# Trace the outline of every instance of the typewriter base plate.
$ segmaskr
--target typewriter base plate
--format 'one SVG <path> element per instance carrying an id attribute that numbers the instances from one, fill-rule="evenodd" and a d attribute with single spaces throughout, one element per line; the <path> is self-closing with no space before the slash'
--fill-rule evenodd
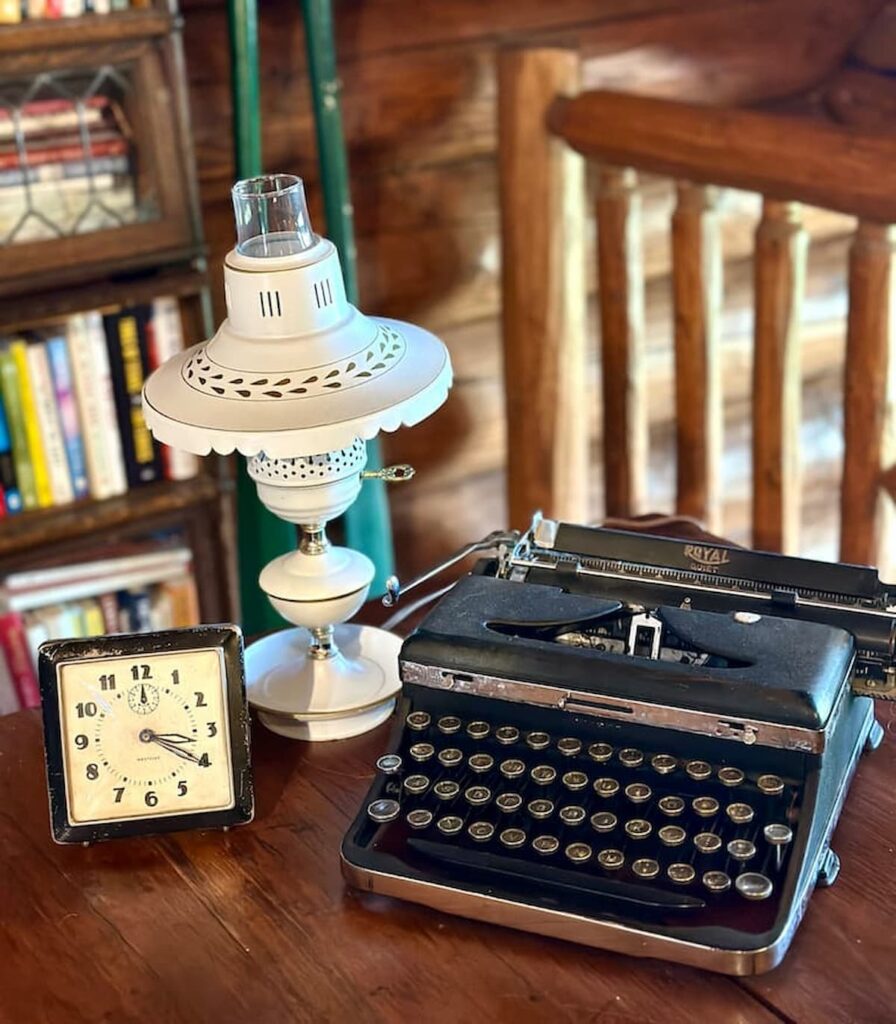
<path id="1" fill-rule="evenodd" d="M 316 659 L 309 656 L 310 633 L 301 628 L 287 629 L 261 639 L 247 648 L 245 659 L 248 700 L 266 727 L 288 738 L 317 741 L 348 738 L 373 729 L 391 715 L 400 686 L 397 670 L 397 659 L 401 641 L 391 633 L 373 626 L 339 625 L 334 632 L 339 653 L 332 658 Z"/>

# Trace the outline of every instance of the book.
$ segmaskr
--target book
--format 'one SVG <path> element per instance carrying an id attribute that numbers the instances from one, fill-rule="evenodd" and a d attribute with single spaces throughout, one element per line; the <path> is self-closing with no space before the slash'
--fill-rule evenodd
<path id="1" fill-rule="evenodd" d="M 36 414 L 48 475 L 53 505 L 65 505 L 74 500 L 74 489 L 68 462 L 47 350 L 46 342 L 33 342 L 27 346 L 27 362 Z"/>
<path id="2" fill-rule="evenodd" d="M 170 358 L 184 349 L 183 331 L 179 303 L 175 297 L 167 296 L 156 298 L 152 304 L 152 314 L 147 323 L 147 341 L 150 369 L 153 370 Z M 170 480 L 183 480 L 196 476 L 199 470 L 199 458 L 191 453 L 160 444 L 163 471 L 166 478 Z"/>
<path id="3" fill-rule="evenodd" d="M 16 476 L 11 438 L 3 401 L 0 397 L 0 484 L 2 488 L 6 513 L 12 515 L 22 511 L 23 505 Z M 2 395 L 2 388 L 0 388 L 0 396 Z"/>
<path id="4" fill-rule="evenodd" d="M 40 19 L 46 17 L 46 0 L 26 0 L 25 7 L 28 19 Z"/>
<path id="5" fill-rule="evenodd" d="M 118 606 L 115 594 L 111 592 L 105 592 L 98 595 L 97 598 L 103 618 L 103 633 L 107 635 L 119 632 L 119 625 Z"/>
<path id="6" fill-rule="evenodd" d="M 0 384 L 10 435 L 15 473 L 23 508 L 28 511 L 37 507 L 37 496 L 22 407 L 18 368 L 7 345 L 0 348 Z"/>
<path id="7" fill-rule="evenodd" d="M 85 498 L 89 492 L 89 486 L 83 441 L 66 340 L 64 336 L 59 335 L 48 338 L 46 344 L 55 395 L 64 442 L 68 466 L 75 498 Z M 0 451 L 2 451 L 2 434 L 0 434 Z M 0 465 L 0 481 L 2 481 L 2 465 Z"/>
<path id="8" fill-rule="evenodd" d="M 160 455 L 142 415 L 142 387 L 149 370 L 145 336 L 146 307 L 134 307 L 106 315 L 104 319 L 116 409 L 129 486 L 135 487 L 161 479 Z"/>
<path id="9" fill-rule="evenodd" d="M 51 19 L 61 18 L 63 10 L 62 0 L 46 0 L 45 17 Z"/>
<path id="10" fill-rule="evenodd" d="M 77 103 L 73 100 L 60 98 L 52 99 L 33 100 L 26 103 L 19 109 L 18 129 L 30 140 L 36 137 L 65 130 L 72 131 L 83 127 L 89 128 L 102 125 L 107 112 L 111 110 L 111 101 L 106 96 L 92 96 Z M 0 106 L 0 142 L 16 139 L 17 125 L 9 108 Z M 62 16 L 58 0 L 47 0 L 45 11 L 48 18 Z M 53 9 L 60 10 L 56 15 L 52 13 Z"/>
<path id="11" fill-rule="evenodd" d="M 19 0 L 0 0 L 0 24 L 11 24 L 21 22 L 21 8 Z"/>
<path id="12" fill-rule="evenodd" d="M 3 581 L 2 592 L 7 595 L 35 591 L 52 592 L 52 601 L 62 600 L 54 590 L 88 580 L 102 580 L 112 575 L 137 574 L 151 577 L 157 569 L 166 569 L 172 562 L 182 569 L 190 563 L 190 549 L 182 546 L 160 546 L 153 542 L 111 545 L 101 551 L 96 549 L 87 552 L 85 561 L 73 563 L 70 555 L 64 555 L 61 564 L 44 565 L 37 568 L 10 572 Z"/>
<path id="13" fill-rule="evenodd" d="M 66 325 L 66 334 L 84 447 L 91 495 L 97 500 L 124 493 L 127 489 L 127 479 L 118 428 L 101 314 L 93 312 L 78 314 L 69 318 Z"/>
<path id="14" fill-rule="evenodd" d="M 42 141 L 28 142 L 27 163 L 29 168 L 45 165 L 63 165 L 74 162 L 82 165 L 86 174 L 89 169 L 98 170 L 92 165 L 102 157 L 120 157 L 127 154 L 129 146 L 128 141 L 117 132 L 105 132 L 88 135 L 87 143 L 80 134 L 68 134 L 63 137 L 52 136 Z M 0 150 L 0 171 L 21 167 L 22 158 L 17 146 L 2 146 Z M 92 164 L 86 163 L 89 156 Z M 123 169 L 128 169 L 126 160 Z M 79 176 L 71 174 L 61 176 Z"/>
<path id="15" fill-rule="evenodd" d="M 27 354 L 29 345 L 22 339 L 14 339 L 8 347 L 17 369 L 21 406 L 24 423 L 30 461 L 34 477 L 34 484 L 38 507 L 50 507 L 53 501 L 46 455 L 41 435 Z"/>
<path id="16" fill-rule="evenodd" d="M 195 579 L 191 574 L 185 574 L 165 583 L 165 589 L 171 602 L 173 619 L 173 628 L 187 627 L 198 624 L 200 620 L 200 612 L 198 596 Z"/>
<path id="17" fill-rule="evenodd" d="M 116 178 L 130 172 L 130 161 L 128 155 L 97 157 L 88 162 L 81 153 L 78 159 L 67 161 L 55 161 L 41 164 L 24 166 L 12 164 L 11 169 L 0 170 L 0 196 L 6 205 L 10 198 L 18 201 L 23 193 L 2 192 L 28 183 L 33 186 L 54 183 L 47 191 L 52 195 L 61 188 L 71 191 L 86 190 L 92 176 L 95 191 L 114 190 Z"/>
<path id="18" fill-rule="evenodd" d="M 20 705 L 25 708 L 40 706 L 40 696 L 35 668 L 30 655 L 24 624 L 21 616 L 13 611 L 0 614 L 0 645 L 15 686 Z"/>
<path id="19" fill-rule="evenodd" d="M 2 649 L 0 649 L 0 715 L 8 714 L 18 710 L 22 706 L 16 689 L 14 680 Z"/>
<path id="20" fill-rule="evenodd" d="M 105 627 L 105 620 L 102 608 L 97 598 L 91 598 L 82 602 L 82 609 L 84 628 L 83 636 L 101 636 L 106 632 Z"/>
<path id="21" fill-rule="evenodd" d="M 62 0 L 62 17 L 76 17 L 82 15 L 85 9 L 84 4 L 84 0 Z"/>

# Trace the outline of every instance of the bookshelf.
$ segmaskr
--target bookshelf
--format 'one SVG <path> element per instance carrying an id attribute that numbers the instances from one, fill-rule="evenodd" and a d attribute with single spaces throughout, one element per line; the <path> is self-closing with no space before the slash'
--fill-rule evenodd
<path id="1" fill-rule="evenodd" d="M 175 2 L 158 2 L 130 10 L 0 26 L 0 134 L 6 119 L 7 172 L 22 176 L 22 209 L 29 218 L 53 172 L 40 172 L 40 149 L 49 145 L 38 130 L 31 139 L 23 126 L 35 121 L 34 111 L 61 111 L 84 148 L 84 173 L 78 177 L 78 201 L 101 208 L 95 224 L 80 215 L 66 223 L 55 213 L 17 232 L 14 214 L 3 220 L 3 190 L 0 186 L 0 338 L 45 330 L 76 314 L 144 306 L 165 296 L 176 300 L 186 346 L 206 337 L 210 327 L 206 272 L 180 35 L 181 21 Z M 190 549 L 203 621 L 238 620 L 234 535 L 234 486 L 229 459 L 200 459 L 199 476 L 186 480 L 160 479 L 100 500 L 90 497 L 0 518 L 0 579 L 47 559 L 76 561 L 85 548 L 145 538 L 163 530 L 177 530 Z M 97 133 L 128 169 L 98 172 Z M 111 207 L 112 188 L 126 193 L 127 202 Z M 69 156 L 55 156 L 67 178 Z M 18 153 L 11 170 L 9 152 Z"/>

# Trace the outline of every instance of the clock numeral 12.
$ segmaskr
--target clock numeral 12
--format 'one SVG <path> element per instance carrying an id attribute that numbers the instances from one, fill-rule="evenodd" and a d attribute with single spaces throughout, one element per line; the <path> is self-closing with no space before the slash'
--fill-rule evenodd
<path id="1" fill-rule="evenodd" d="M 151 673 L 151 666 L 147 664 L 142 664 L 138 665 L 132 665 L 131 670 L 132 678 L 135 680 L 147 680 L 152 678 Z"/>

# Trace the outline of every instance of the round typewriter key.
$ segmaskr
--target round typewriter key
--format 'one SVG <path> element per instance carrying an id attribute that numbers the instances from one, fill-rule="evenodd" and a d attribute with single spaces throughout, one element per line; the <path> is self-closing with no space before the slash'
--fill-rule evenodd
<path id="1" fill-rule="evenodd" d="M 463 827 L 463 819 L 455 815 L 448 815 L 439 819 L 437 823 L 437 827 L 444 835 L 454 835 L 460 832 Z"/>
<path id="2" fill-rule="evenodd" d="M 736 802 L 727 806 L 726 811 L 728 818 L 735 824 L 745 824 L 753 821 L 754 813 L 753 808 L 744 803 Z"/>
<path id="3" fill-rule="evenodd" d="M 589 745 L 588 750 L 588 754 L 591 759 L 599 763 L 603 763 L 609 761 L 613 753 L 613 749 L 611 745 L 601 742 L 596 742 Z"/>
<path id="4" fill-rule="evenodd" d="M 718 800 L 712 797 L 706 796 L 696 797 L 692 802 L 692 809 L 698 816 L 706 818 L 713 817 L 719 812 L 720 806 Z"/>
<path id="5" fill-rule="evenodd" d="M 483 842 L 492 838 L 494 834 L 495 830 L 494 826 L 487 822 L 473 822 L 468 828 L 468 833 L 472 839 L 478 842 Z"/>
<path id="6" fill-rule="evenodd" d="M 419 774 L 414 774 L 405 778 L 404 783 L 404 787 L 410 794 L 419 795 L 425 792 L 428 788 L 430 784 L 430 780 L 427 776 Z"/>
<path id="7" fill-rule="evenodd" d="M 586 819 L 586 812 L 584 808 L 576 805 L 570 805 L 562 808 L 558 814 L 563 823 L 570 826 L 576 826 L 581 824 Z"/>
<path id="8" fill-rule="evenodd" d="M 422 711 L 417 711 L 409 713 L 406 719 L 406 723 L 411 730 L 420 731 L 424 730 L 429 727 L 431 720 L 429 713 Z"/>
<path id="9" fill-rule="evenodd" d="M 772 823 L 765 826 L 763 830 L 765 841 L 775 849 L 775 867 L 780 870 L 784 857 L 785 847 L 791 843 L 793 836 L 792 830 L 787 825 L 775 823 Z"/>
<path id="10" fill-rule="evenodd" d="M 723 871 L 714 870 L 704 873 L 702 880 L 704 886 L 709 892 L 717 894 L 727 891 L 731 885 L 731 878 Z"/>
<path id="11" fill-rule="evenodd" d="M 625 823 L 625 831 L 628 836 L 633 839 L 645 839 L 651 834 L 652 828 L 651 823 L 644 819 L 631 819 Z"/>
<path id="12" fill-rule="evenodd" d="M 528 734 L 526 738 L 526 742 L 529 747 L 534 750 L 541 750 L 547 748 L 550 743 L 550 737 L 546 732 L 535 731 Z"/>
<path id="13" fill-rule="evenodd" d="M 650 787 L 643 783 L 631 783 L 625 787 L 625 795 L 631 803 L 639 804 L 647 802 L 651 798 L 652 792 Z"/>
<path id="14" fill-rule="evenodd" d="M 557 773 L 555 769 L 548 765 L 540 765 L 533 768 L 530 774 L 532 781 L 539 785 L 548 785 L 555 781 Z"/>
<path id="15" fill-rule="evenodd" d="M 529 802 L 527 809 L 529 813 L 533 818 L 540 819 L 544 819 L 550 816 L 554 810 L 554 805 L 552 801 L 545 799 L 536 799 Z"/>
<path id="16" fill-rule="evenodd" d="M 462 724 L 461 719 L 455 716 L 442 716 L 437 723 L 437 727 L 442 734 L 449 735 L 456 733 L 460 730 Z"/>
<path id="17" fill-rule="evenodd" d="M 624 748 L 619 751 L 619 760 L 625 767 L 634 768 L 638 767 L 643 764 L 644 756 L 642 752 L 634 748 Z"/>
<path id="18" fill-rule="evenodd" d="M 651 858 L 639 858 L 633 862 L 632 867 L 633 874 L 642 879 L 650 879 L 654 878 L 658 875 L 660 868 L 659 863 L 655 860 Z"/>
<path id="19" fill-rule="evenodd" d="M 685 806 L 684 800 L 680 797 L 676 795 L 668 795 L 660 798 L 658 805 L 661 812 L 668 817 L 678 817 L 683 813 Z"/>
<path id="20" fill-rule="evenodd" d="M 513 726 L 499 726 L 495 732 L 495 737 L 499 743 L 506 745 L 512 744 L 518 741 L 520 736 L 519 730 Z"/>
<path id="21" fill-rule="evenodd" d="M 474 806 L 480 806 L 488 803 L 491 798 L 491 792 L 488 787 L 477 785 L 468 787 L 464 795 L 467 802 Z"/>
<path id="22" fill-rule="evenodd" d="M 376 762 L 376 768 L 386 774 L 393 774 L 400 770 L 402 763 L 402 758 L 397 754 L 387 754 L 380 757 Z"/>
<path id="23" fill-rule="evenodd" d="M 624 865 L 624 856 L 621 851 L 614 849 L 604 849 L 598 855 L 598 862 L 605 870 L 618 870 Z"/>
<path id="24" fill-rule="evenodd" d="M 409 754 L 415 761 L 424 762 L 430 759 L 434 755 L 435 750 L 432 744 L 423 742 L 412 745 L 409 749 Z"/>
<path id="25" fill-rule="evenodd" d="M 757 786 L 762 793 L 773 796 L 779 795 L 783 792 L 784 786 L 783 781 L 779 776 L 772 774 L 762 774 L 757 780 Z"/>
<path id="26" fill-rule="evenodd" d="M 560 845 L 559 841 L 556 837 L 548 835 L 542 835 L 533 840 L 532 847 L 538 853 L 545 856 L 556 853 Z"/>
<path id="27" fill-rule="evenodd" d="M 690 864 L 682 863 L 672 863 L 667 869 L 667 875 L 673 883 L 681 885 L 687 885 L 694 881 L 696 874 L 695 870 Z"/>
<path id="28" fill-rule="evenodd" d="M 730 857 L 738 861 L 743 862 L 752 859 L 756 852 L 756 847 L 750 840 L 744 839 L 734 839 L 727 844 L 727 851 Z"/>
<path id="29" fill-rule="evenodd" d="M 735 881 L 735 887 L 740 894 L 749 900 L 764 900 L 772 894 L 773 888 L 772 882 L 764 875 L 757 872 L 745 872 L 737 877 Z"/>
<path id="30" fill-rule="evenodd" d="M 525 772 L 526 765 L 522 760 L 515 758 L 503 760 L 499 767 L 499 771 L 505 778 L 512 779 L 522 776 Z"/>
<path id="31" fill-rule="evenodd" d="M 464 758 L 461 750 L 457 748 L 446 748 L 438 753 L 438 761 L 445 767 L 454 767 L 460 764 Z"/>
<path id="32" fill-rule="evenodd" d="M 414 809 L 409 812 L 406 818 L 408 825 L 415 829 L 421 829 L 430 825 L 433 819 L 433 815 L 431 811 L 424 809 Z"/>
<path id="33" fill-rule="evenodd" d="M 565 787 L 571 791 L 579 791 L 585 788 L 588 783 L 588 777 L 583 772 L 577 771 L 565 772 L 562 778 L 562 782 Z"/>
<path id="34" fill-rule="evenodd" d="M 667 754 L 655 754 L 651 760 L 651 765 L 656 772 L 663 775 L 672 773 L 676 768 L 678 763 L 676 758 Z"/>
<path id="35" fill-rule="evenodd" d="M 617 826 L 617 819 L 616 815 L 610 812 L 597 812 L 591 816 L 590 821 L 593 828 L 600 833 L 604 833 L 612 831 Z"/>
<path id="36" fill-rule="evenodd" d="M 457 782 L 449 780 L 443 780 L 436 783 L 432 791 L 439 800 L 449 800 L 454 798 L 459 794 L 460 788 Z"/>
<path id="37" fill-rule="evenodd" d="M 705 854 L 712 854 L 718 852 L 722 844 L 721 837 L 713 833 L 703 832 L 697 834 L 694 838 L 694 844 L 698 852 Z"/>
<path id="38" fill-rule="evenodd" d="M 574 738 L 565 737 L 558 740 L 557 745 L 558 752 L 565 756 L 574 756 L 580 753 L 582 746 L 581 741 Z"/>
<path id="39" fill-rule="evenodd" d="M 718 776 L 719 781 L 727 787 L 735 787 L 740 785 L 744 782 L 745 776 L 743 771 L 734 767 L 723 767 L 719 769 Z"/>
<path id="40" fill-rule="evenodd" d="M 516 793 L 503 793 L 498 796 L 495 802 L 498 809 L 505 813 L 513 813 L 519 810 L 522 805 L 522 797 Z"/>
<path id="41" fill-rule="evenodd" d="M 368 816 L 375 822 L 382 823 L 390 821 L 396 818 L 400 812 L 400 805 L 397 801 L 390 799 L 379 799 L 372 802 L 368 807 Z"/>
<path id="42" fill-rule="evenodd" d="M 685 769 L 689 777 L 697 781 L 702 781 L 709 778 L 712 774 L 712 770 L 711 766 L 708 762 L 700 760 L 692 760 L 686 763 Z"/>
<path id="43" fill-rule="evenodd" d="M 670 847 L 680 846 L 686 838 L 686 833 L 684 829 L 677 825 L 666 825 L 659 828 L 658 835 L 663 844 Z"/>
<path id="44" fill-rule="evenodd" d="M 593 784 L 593 790 L 599 797 L 608 798 L 615 796 L 621 786 L 616 779 L 609 777 L 605 777 L 596 779 Z"/>
<path id="45" fill-rule="evenodd" d="M 592 856 L 592 849 L 588 844 L 581 842 L 576 842 L 568 845 L 565 850 L 565 855 L 572 863 L 579 864 L 584 863 L 590 860 Z"/>
<path id="46" fill-rule="evenodd" d="M 489 771 L 494 766 L 494 758 L 490 755 L 486 753 L 475 753 L 468 758 L 468 765 L 471 770 L 477 773 L 481 773 Z"/>
<path id="47" fill-rule="evenodd" d="M 467 734 L 472 738 L 476 740 L 480 740 L 484 739 L 489 735 L 490 727 L 488 723 L 480 721 L 469 722 L 466 730 Z"/>
<path id="48" fill-rule="evenodd" d="M 500 834 L 499 839 L 504 846 L 513 849 L 523 846 L 526 840 L 526 834 L 521 828 L 506 828 Z"/>

